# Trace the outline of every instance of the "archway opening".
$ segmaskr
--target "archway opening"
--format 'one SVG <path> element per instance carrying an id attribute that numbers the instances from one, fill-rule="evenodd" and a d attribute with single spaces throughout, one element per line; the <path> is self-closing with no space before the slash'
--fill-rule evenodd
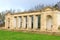
<path id="1" fill-rule="evenodd" d="M 48 15 L 47 17 L 46 24 L 47 28 L 46 26 L 46 30 L 50 30 L 51 32 L 52 28 L 52 16 Z"/>

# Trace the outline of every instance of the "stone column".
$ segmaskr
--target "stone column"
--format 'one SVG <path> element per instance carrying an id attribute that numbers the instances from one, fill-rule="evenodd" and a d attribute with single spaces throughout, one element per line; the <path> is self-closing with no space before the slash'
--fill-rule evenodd
<path id="1" fill-rule="evenodd" d="M 20 19 L 21 18 L 17 17 L 17 27 L 19 30 L 20 26 Z"/>
<path id="2" fill-rule="evenodd" d="M 22 29 L 25 29 L 24 18 L 22 15 Z"/>
<path id="3" fill-rule="evenodd" d="M 37 21 L 37 16 L 34 15 L 33 18 L 33 29 L 37 29 L 38 28 Z"/>
<path id="4" fill-rule="evenodd" d="M 31 22 L 30 24 L 31 21 L 30 16 L 27 16 L 27 29 L 31 29 Z"/>
<path id="5" fill-rule="evenodd" d="M 24 20 L 23 17 L 22 15 L 22 27 L 22 29 L 24 25 L 23 24 L 24 24 L 23 21 Z"/>
<path id="6" fill-rule="evenodd" d="M 15 30 L 17 26 L 17 17 L 14 17 L 13 20 L 13 26 Z"/>
<path id="7" fill-rule="evenodd" d="M 17 27 L 22 28 L 22 16 L 19 16 L 19 21 L 18 19 L 19 26 Z"/>
<path id="8" fill-rule="evenodd" d="M 26 17 L 24 17 L 24 27 L 26 30 Z"/>

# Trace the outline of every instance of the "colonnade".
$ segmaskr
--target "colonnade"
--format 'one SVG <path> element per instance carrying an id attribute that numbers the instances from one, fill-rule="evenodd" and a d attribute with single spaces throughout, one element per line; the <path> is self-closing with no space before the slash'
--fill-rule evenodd
<path id="1" fill-rule="evenodd" d="M 31 15 L 29 16 L 15 16 L 14 19 L 14 28 L 18 28 L 29 29 L 40 29 L 41 21 L 41 15 L 33 15 L 35 16 Z"/>

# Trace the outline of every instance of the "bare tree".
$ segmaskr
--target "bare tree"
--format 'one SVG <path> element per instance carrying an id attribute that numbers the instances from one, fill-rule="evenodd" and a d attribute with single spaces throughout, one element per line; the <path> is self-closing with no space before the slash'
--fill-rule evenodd
<path id="1" fill-rule="evenodd" d="M 34 7 L 29 9 L 29 11 L 35 11 L 40 10 L 44 8 L 44 7 L 43 3 L 41 6 L 40 4 L 35 6 Z"/>
<path id="2" fill-rule="evenodd" d="M 53 8 L 57 9 L 55 10 L 60 10 L 60 2 L 56 2 L 58 3 L 54 5 Z"/>

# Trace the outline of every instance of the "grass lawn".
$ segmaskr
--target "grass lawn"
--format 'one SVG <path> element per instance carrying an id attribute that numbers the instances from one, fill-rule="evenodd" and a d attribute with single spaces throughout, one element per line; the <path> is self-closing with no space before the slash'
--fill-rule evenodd
<path id="1" fill-rule="evenodd" d="M 18 32 L 6 31 L 0 30 L 0 40 L 60 40 L 60 36 L 55 36 L 44 34 L 31 33 L 27 32 Z"/>

